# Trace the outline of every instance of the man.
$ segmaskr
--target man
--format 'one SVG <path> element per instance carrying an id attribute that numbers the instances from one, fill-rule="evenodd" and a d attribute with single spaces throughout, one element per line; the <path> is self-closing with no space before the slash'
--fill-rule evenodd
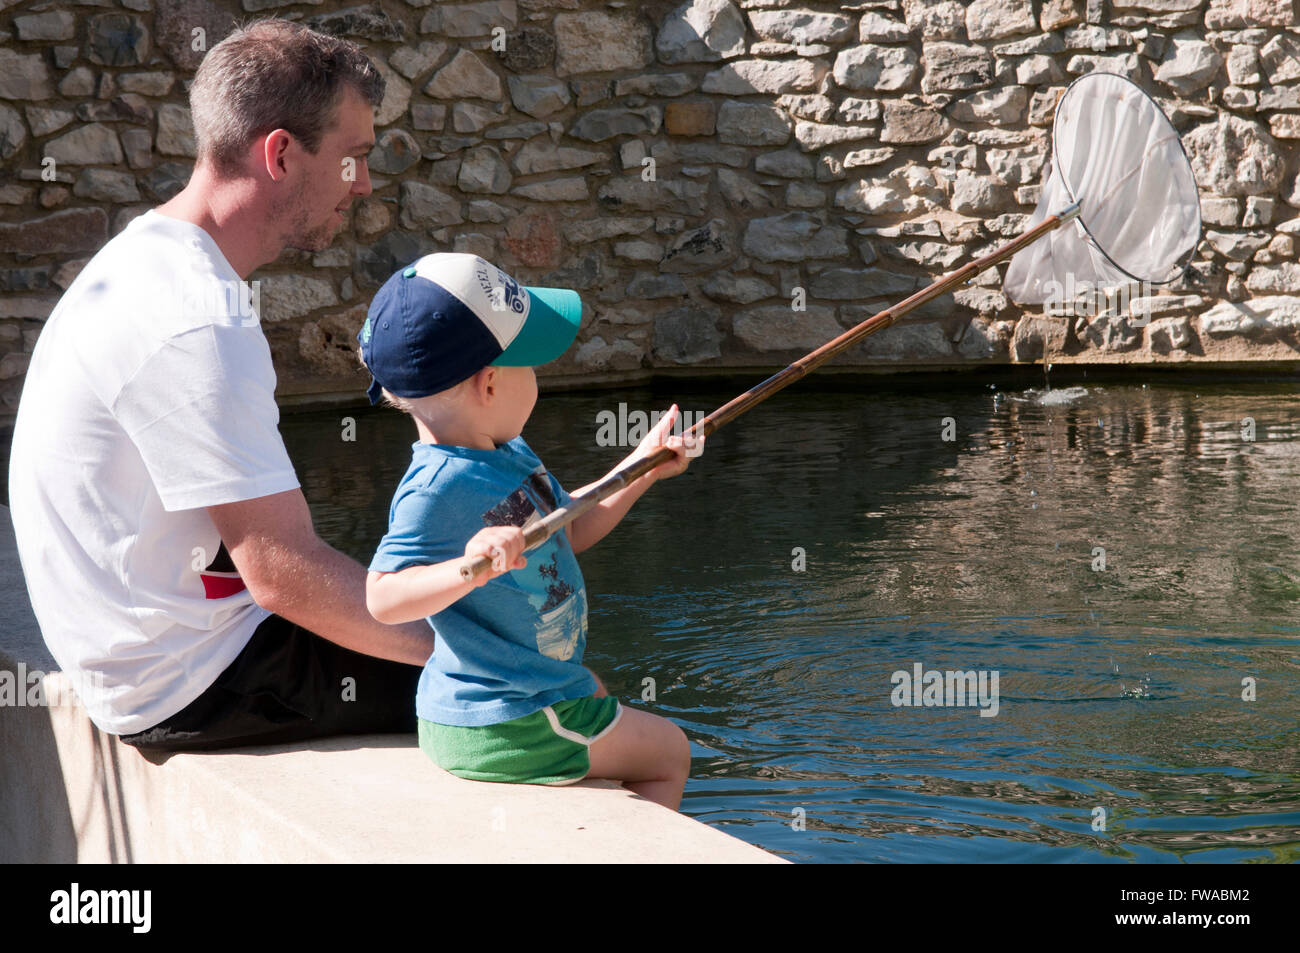
<path id="1" fill-rule="evenodd" d="M 278 430 L 274 369 L 244 279 L 288 248 L 323 250 L 338 233 L 352 199 L 371 192 L 365 158 L 374 144 L 372 112 L 383 95 L 383 78 L 356 45 L 282 20 L 266 20 L 237 31 L 205 55 L 189 94 L 199 154 L 189 185 L 166 204 L 139 217 L 91 259 L 54 310 L 35 348 L 19 407 L 11 454 L 10 496 L 19 552 L 37 620 L 54 657 L 74 681 L 93 722 L 143 750 L 164 751 L 279 742 L 334 733 L 415 730 L 414 695 L 421 667 L 433 650 L 433 633 L 425 623 L 381 625 L 365 610 L 365 568 L 320 541 Z"/>

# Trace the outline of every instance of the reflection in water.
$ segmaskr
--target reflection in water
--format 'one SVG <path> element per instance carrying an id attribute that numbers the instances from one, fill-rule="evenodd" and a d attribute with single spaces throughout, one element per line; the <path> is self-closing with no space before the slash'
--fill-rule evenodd
<path id="1" fill-rule="evenodd" d="M 818 392 L 808 381 L 718 432 L 686 475 L 652 489 L 612 536 L 582 557 L 593 613 L 588 659 L 618 696 L 676 719 L 692 737 L 695 760 L 683 810 L 769 849 L 803 860 L 932 861 L 1300 860 L 1300 637 L 1300 530 L 1294 489 L 1300 476 L 1300 400 L 1281 384 L 1207 388 L 1092 386 L 1025 392 Z M 357 441 L 341 442 L 339 414 L 286 415 L 282 426 L 323 536 L 366 562 L 386 525 L 388 500 L 408 462 L 413 430 L 399 414 L 357 414 Z M 630 408 L 711 410 L 731 393 L 684 389 L 543 397 L 525 436 L 562 483 L 571 489 L 602 475 L 620 453 L 595 444 L 596 414 L 626 401 Z M 929 669 L 999 671 L 1000 713 L 983 719 L 974 708 L 893 708 L 891 673 L 919 662 Z M 1243 680 L 1254 680 L 1256 700 L 1243 701 Z M 641 702 L 647 679 L 654 679 L 655 701 Z M 801 807 L 807 830 L 791 829 Z M 802 549 L 807 567 L 791 568 Z"/>

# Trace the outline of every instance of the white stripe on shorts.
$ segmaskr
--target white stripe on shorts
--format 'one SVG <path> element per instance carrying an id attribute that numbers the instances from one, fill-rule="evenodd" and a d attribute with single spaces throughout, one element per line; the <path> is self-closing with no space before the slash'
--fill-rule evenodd
<path id="1" fill-rule="evenodd" d="M 554 732 L 560 737 L 582 745 L 588 746 L 605 735 L 616 726 L 621 718 L 623 711 L 621 703 L 616 702 L 616 714 L 614 719 L 600 732 L 595 736 L 589 738 L 578 733 L 565 728 L 561 725 L 556 714 L 551 706 L 545 706 L 543 710 Z"/>

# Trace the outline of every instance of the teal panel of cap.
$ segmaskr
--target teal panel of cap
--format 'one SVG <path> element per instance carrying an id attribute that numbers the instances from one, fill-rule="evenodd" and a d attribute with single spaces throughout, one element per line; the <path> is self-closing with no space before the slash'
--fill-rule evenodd
<path id="1" fill-rule="evenodd" d="M 581 322 L 582 306 L 579 293 L 566 289 L 525 287 L 530 299 L 530 309 L 523 327 L 502 354 L 491 363 L 497 366 L 540 366 L 556 359 L 569 348 L 576 336 Z"/>

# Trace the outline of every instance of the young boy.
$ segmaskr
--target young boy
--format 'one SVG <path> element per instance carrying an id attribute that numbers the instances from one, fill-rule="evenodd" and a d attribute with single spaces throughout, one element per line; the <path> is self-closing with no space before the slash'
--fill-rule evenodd
<path id="1" fill-rule="evenodd" d="M 373 404 L 384 397 L 413 417 L 419 435 L 412 461 L 391 503 L 389 528 L 369 568 L 366 603 L 377 621 L 393 624 L 425 617 L 436 634 L 435 651 L 424 667 L 416 696 L 420 746 L 439 766 L 463 778 L 562 785 L 588 777 L 622 780 L 627 789 L 676 810 L 689 772 L 689 746 L 683 731 L 665 718 L 619 705 L 581 664 L 586 640 L 588 599 L 575 555 L 601 540 L 655 481 L 681 473 L 690 462 L 681 437 L 670 437 L 676 405 L 623 464 L 667 446 L 677 455 L 575 520 L 524 558 L 522 528 L 571 499 L 519 435 L 538 397 L 534 368 L 565 353 L 578 331 L 582 305 L 575 291 L 523 287 L 499 269 L 473 254 L 431 254 L 392 276 L 376 295 L 360 335 L 362 358 L 374 378 L 368 393 Z M 461 580 L 460 563 L 479 554 L 493 557 L 494 567 L 472 583 Z M 702 452 L 703 437 L 689 452 Z"/>

